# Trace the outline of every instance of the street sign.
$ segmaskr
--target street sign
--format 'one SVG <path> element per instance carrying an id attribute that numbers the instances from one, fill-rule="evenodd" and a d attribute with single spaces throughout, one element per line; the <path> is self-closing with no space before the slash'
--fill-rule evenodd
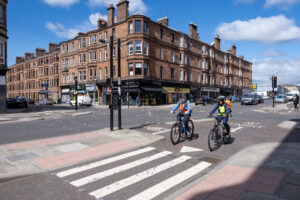
<path id="1" fill-rule="evenodd" d="M 257 84 L 252 84 L 252 89 L 257 89 Z"/>

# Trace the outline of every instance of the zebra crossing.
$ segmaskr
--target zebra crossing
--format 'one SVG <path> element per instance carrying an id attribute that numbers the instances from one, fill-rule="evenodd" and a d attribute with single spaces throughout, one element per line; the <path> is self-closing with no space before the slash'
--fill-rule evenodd
<path id="1" fill-rule="evenodd" d="M 200 177 L 213 164 L 205 161 L 197 161 L 186 155 L 175 155 L 169 151 L 161 151 L 153 147 L 145 147 L 140 149 L 134 150 L 98 161 L 67 169 L 55 173 L 56 176 L 61 179 L 68 180 L 67 182 L 79 191 L 85 192 L 96 199 L 122 199 L 139 200 L 154 199 L 161 195 L 167 196 L 168 192 L 181 186 L 186 181 L 190 182 Z"/>

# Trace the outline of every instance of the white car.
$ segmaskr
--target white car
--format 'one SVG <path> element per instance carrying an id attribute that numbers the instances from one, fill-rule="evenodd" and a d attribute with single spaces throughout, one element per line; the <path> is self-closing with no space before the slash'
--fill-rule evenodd
<path id="1" fill-rule="evenodd" d="M 90 96 L 79 96 L 77 97 L 78 101 L 78 105 L 80 106 L 82 105 L 91 106 L 92 104 L 92 98 L 91 100 Z M 70 101 L 70 104 L 71 106 L 75 106 L 75 97 L 74 99 Z"/>
<path id="2" fill-rule="evenodd" d="M 290 94 L 290 93 L 286 95 L 288 101 L 293 101 L 294 94 Z"/>
<path id="3" fill-rule="evenodd" d="M 275 102 L 276 103 L 287 103 L 287 99 L 285 95 L 278 95 L 277 97 L 276 95 Z"/>

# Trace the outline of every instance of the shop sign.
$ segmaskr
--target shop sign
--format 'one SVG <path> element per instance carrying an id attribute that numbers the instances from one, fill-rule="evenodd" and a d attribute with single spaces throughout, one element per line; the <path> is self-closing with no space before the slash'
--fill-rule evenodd
<path id="1" fill-rule="evenodd" d="M 164 91 L 165 89 L 164 93 L 190 93 L 190 88 L 184 88 L 170 87 L 163 87 Z"/>
<path id="2" fill-rule="evenodd" d="M 85 90 L 90 91 L 97 91 L 97 86 L 89 86 L 85 88 L 87 89 Z"/>
<path id="3" fill-rule="evenodd" d="M 0 76 L 0 85 L 6 85 L 6 77 L 4 76 Z"/>
<path id="4" fill-rule="evenodd" d="M 206 92 L 220 92 L 220 88 L 213 88 L 207 87 L 203 87 L 202 86 L 201 91 Z"/>
<path id="5" fill-rule="evenodd" d="M 86 88 L 84 84 L 78 84 L 77 86 L 77 90 L 85 90 Z M 71 90 L 75 90 L 75 85 L 72 85 L 70 86 Z"/>
<path id="6" fill-rule="evenodd" d="M 68 88 L 64 88 L 66 89 L 62 89 L 62 93 L 69 93 L 70 91 L 70 89 Z"/>

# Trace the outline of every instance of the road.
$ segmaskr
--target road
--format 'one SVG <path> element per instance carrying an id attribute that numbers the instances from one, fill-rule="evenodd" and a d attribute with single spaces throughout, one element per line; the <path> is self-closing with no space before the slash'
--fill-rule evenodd
<path id="1" fill-rule="evenodd" d="M 233 116 L 229 121 L 232 139 L 231 144 L 223 145 L 216 151 L 210 152 L 207 146 L 207 136 L 213 125 L 214 121 L 205 121 L 208 112 L 212 109 L 213 105 L 199 106 L 193 106 L 193 113 L 192 118 L 195 123 L 195 137 L 191 140 L 183 140 L 177 145 L 172 145 L 169 138 L 169 131 L 172 123 L 175 119 L 174 115 L 169 114 L 171 106 L 163 106 L 147 108 L 134 108 L 122 110 L 123 127 L 151 134 L 157 134 L 165 136 L 165 140 L 134 150 L 124 152 L 101 159 L 96 159 L 92 161 L 46 173 L 36 175 L 2 185 L 0 192 L 8 199 L 131 199 L 148 199 L 145 197 L 156 199 L 164 199 L 192 181 L 196 180 L 213 169 L 220 163 L 250 145 L 267 142 L 291 142 L 300 141 L 300 137 L 291 137 L 289 130 L 281 129 L 277 126 L 283 122 L 299 118 L 299 110 L 293 109 L 291 104 L 278 105 L 273 109 L 269 100 L 263 104 L 251 106 L 242 106 L 238 104 L 233 104 Z M 108 127 L 108 109 L 88 109 L 93 112 L 88 115 L 65 118 L 50 119 L 13 124 L 1 124 L 1 131 L 0 140 L 2 144 L 56 136 L 73 134 Z M 14 192 L 18 193 L 23 196 L 17 196 Z"/>

